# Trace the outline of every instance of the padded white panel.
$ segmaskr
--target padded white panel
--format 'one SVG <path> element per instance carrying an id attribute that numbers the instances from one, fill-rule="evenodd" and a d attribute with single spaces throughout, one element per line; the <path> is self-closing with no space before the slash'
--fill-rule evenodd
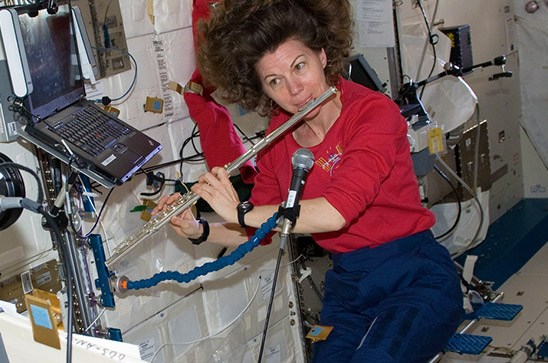
<path id="1" fill-rule="evenodd" d="M 8 65 L 12 86 L 14 93 L 17 97 L 24 97 L 32 92 L 32 81 L 30 77 L 30 73 L 28 68 L 26 55 L 23 46 L 17 12 L 13 9 L 2 9 L 0 12 L 0 33 L 4 46 L 5 54 Z"/>

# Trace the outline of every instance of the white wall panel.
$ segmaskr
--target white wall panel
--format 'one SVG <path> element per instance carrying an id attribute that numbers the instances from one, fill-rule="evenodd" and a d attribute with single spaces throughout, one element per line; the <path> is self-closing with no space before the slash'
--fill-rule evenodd
<path id="1" fill-rule="evenodd" d="M 518 51 L 521 83 L 522 109 L 523 115 L 521 121 L 523 126 L 522 135 L 522 150 L 524 157 L 524 192 L 526 197 L 533 198 L 548 198 L 548 89 L 547 85 L 548 79 L 548 3 L 538 2 L 538 10 L 532 14 L 525 11 L 526 2 L 513 0 L 515 16 L 510 24 L 515 26 L 514 42 Z"/>
<path id="2" fill-rule="evenodd" d="M 150 0 L 119 0 L 124 24 L 124 30 L 128 39 L 148 34 L 152 34 L 154 31 L 153 17 L 152 19 L 149 9 Z"/>
<path id="3" fill-rule="evenodd" d="M 191 27 L 192 23 L 191 15 L 192 9 L 192 0 L 154 0 L 153 8 L 155 21 L 154 22 L 154 26 L 157 33 L 162 33 L 183 28 Z"/>
<path id="4" fill-rule="evenodd" d="M 524 171 L 523 176 L 524 197 L 528 198 L 548 198 L 548 170 L 539 156 L 537 151 L 531 142 L 527 134 L 522 129 L 520 138 L 522 143 L 522 151 L 525 161 L 523 167 Z"/>

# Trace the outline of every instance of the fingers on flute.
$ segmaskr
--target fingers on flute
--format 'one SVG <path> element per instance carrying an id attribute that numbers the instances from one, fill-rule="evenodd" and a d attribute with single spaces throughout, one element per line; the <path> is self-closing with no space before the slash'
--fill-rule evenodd
<path id="1" fill-rule="evenodd" d="M 211 172 L 203 175 L 203 182 L 208 185 L 216 187 L 219 185 L 219 180 L 216 174 L 214 174 Z"/>
<path id="2" fill-rule="evenodd" d="M 193 185 L 191 189 L 193 191 L 205 199 L 210 195 L 214 193 L 219 187 L 219 182 L 213 174 L 209 173 L 206 173 L 199 177 L 199 182 Z"/>
<path id="3" fill-rule="evenodd" d="M 212 170 L 212 174 L 214 174 L 216 178 L 217 179 L 224 190 L 230 194 L 231 198 L 238 200 L 238 196 L 236 191 L 233 186 L 229 176 L 228 172 L 225 168 L 219 167 L 214 167 Z"/>
<path id="4" fill-rule="evenodd" d="M 228 174 L 225 168 L 219 167 L 213 167 L 211 171 L 211 173 L 217 177 L 219 177 L 221 175 L 226 175 L 224 176 L 228 177 Z"/>
<path id="5" fill-rule="evenodd" d="M 163 196 L 158 202 L 155 208 L 152 210 L 151 215 L 154 215 L 159 212 L 162 211 L 165 205 L 169 205 L 171 204 L 179 198 L 180 194 L 178 193 L 173 193 L 175 194 Z"/>
<path id="6" fill-rule="evenodd" d="M 216 178 L 218 180 L 222 183 L 224 184 L 227 182 L 231 183 L 230 182 L 229 176 L 226 170 L 223 168 L 222 168 L 217 167 L 212 169 L 212 173 Z"/>
<path id="7" fill-rule="evenodd" d="M 154 215 L 162 210 L 164 205 L 165 205 L 166 201 L 168 197 L 169 196 L 165 196 L 161 197 L 156 206 L 151 212 L 151 215 Z"/>
<path id="8" fill-rule="evenodd" d="M 200 228 L 197 222 L 190 212 L 190 218 L 186 212 L 190 210 L 186 210 L 182 214 L 178 216 L 174 216 L 170 219 L 170 223 L 173 229 L 180 235 L 186 237 L 192 237 L 197 234 L 199 237 L 200 231 L 199 230 Z"/>

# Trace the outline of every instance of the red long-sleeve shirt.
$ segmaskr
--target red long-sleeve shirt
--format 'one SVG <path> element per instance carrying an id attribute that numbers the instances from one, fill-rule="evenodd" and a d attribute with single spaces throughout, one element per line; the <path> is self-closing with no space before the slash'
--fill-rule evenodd
<path id="1" fill-rule="evenodd" d="M 421 205 L 417 183 L 412 164 L 405 120 L 401 116 L 398 107 L 386 96 L 341 78 L 338 87 L 341 93 L 342 109 L 339 117 L 329 130 L 321 144 L 309 148 L 315 156 L 315 164 L 308 175 L 301 199 L 325 197 L 330 204 L 340 212 L 347 222 L 346 227 L 339 231 L 324 233 L 313 233 L 312 236 L 321 247 L 331 252 L 346 252 L 368 246 L 372 247 L 431 228 L 435 221 L 435 215 Z M 292 174 L 291 156 L 300 147 L 290 132 L 260 152 L 257 158 L 258 175 L 255 179 L 251 200 L 255 205 L 278 204 L 286 200 Z M 290 115 L 282 113 L 272 118 L 267 133 L 275 129 L 289 119 Z"/>

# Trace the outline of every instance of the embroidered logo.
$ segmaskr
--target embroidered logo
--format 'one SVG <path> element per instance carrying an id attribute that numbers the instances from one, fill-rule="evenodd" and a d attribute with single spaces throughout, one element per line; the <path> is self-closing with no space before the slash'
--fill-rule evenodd
<path id="1" fill-rule="evenodd" d="M 335 147 L 329 148 L 326 152 L 326 157 L 322 156 L 316 159 L 315 164 L 322 168 L 325 171 L 332 175 L 337 163 L 341 160 L 343 150 L 340 144 Z"/>

